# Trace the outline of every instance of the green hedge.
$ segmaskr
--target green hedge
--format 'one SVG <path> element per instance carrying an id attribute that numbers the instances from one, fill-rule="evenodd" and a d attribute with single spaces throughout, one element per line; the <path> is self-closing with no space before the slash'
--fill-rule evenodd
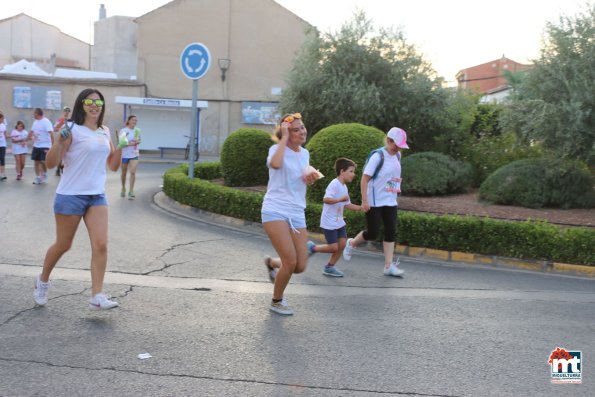
<path id="1" fill-rule="evenodd" d="M 421 247 L 527 259 L 535 259 L 595 266 L 595 230 L 587 228 L 566 228 L 542 222 L 512 222 L 472 216 L 434 215 L 403 211 L 399 211 L 399 222 L 397 240 L 400 244 Z M 201 179 L 188 180 L 187 168 L 183 165 L 166 171 L 164 178 L 163 192 L 178 202 L 211 212 L 260 223 L 260 213 L 263 195 L 259 193 L 242 191 L 232 188 L 213 184 Z M 348 235 L 353 236 L 365 227 L 364 213 L 345 211 Z M 306 220 L 311 231 L 318 231 L 322 204 L 308 204 L 306 211 Z"/>

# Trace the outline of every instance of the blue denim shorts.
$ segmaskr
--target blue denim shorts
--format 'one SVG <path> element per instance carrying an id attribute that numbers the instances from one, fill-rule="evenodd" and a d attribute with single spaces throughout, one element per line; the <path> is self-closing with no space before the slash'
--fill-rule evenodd
<path id="1" fill-rule="evenodd" d="M 133 158 L 122 158 L 122 162 L 123 164 L 127 164 L 132 160 L 137 160 L 140 158 L 137 156 Z"/>
<path id="2" fill-rule="evenodd" d="M 338 229 L 333 229 L 333 230 L 321 228 L 325 237 L 327 244 L 333 244 L 337 243 L 340 238 L 347 238 L 346 227 L 347 226 L 344 226 Z"/>
<path id="3" fill-rule="evenodd" d="M 295 229 L 306 228 L 306 223 L 305 216 L 303 213 L 299 216 L 294 215 L 290 217 L 286 215 L 274 212 L 261 211 L 262 221 L 263 224 L 268 222 L 275 221 L 286 221 L 290 227 Z"/>
<path id="4" fill-rule="evenodd" d="M 56 193 L 54 204 L 54 214 L 71 215 L 77 215 L 81 216 L 85 214 L 88 209 L 93 206 L 107 206 L 108 204 L 105 194 L 87 195 L 64 195 Z"/>

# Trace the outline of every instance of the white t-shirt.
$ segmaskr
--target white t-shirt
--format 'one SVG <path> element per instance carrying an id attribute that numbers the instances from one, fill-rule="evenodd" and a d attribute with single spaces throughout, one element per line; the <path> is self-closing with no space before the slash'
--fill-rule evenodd
<path id="1" fill-rule="evenodd" d="M 0 147 L 5 147 L 7 146 L 6 135 L 6 126 L 4 122 L 0 123 Z"/>
<path id="2" fill-rule="evenodd" d="M 348 204 L 350 204 L 350 200 L 344 201 L 333 204 L 324 203 L 321 216 L 320 227 L 329 230 L 334 230 L 339 229 L 346 225 L 343 216 L 344 207 Z M 325 192 L 324 198 L 330 198 L 337 199 L 348 195 L 348 189 L 346 185 L 335 178 L 328 185 Z"/>
<path id="3" fill-rule="evenodd" d="M 110 152 L 110 133 L 107 127 L 100 128 L 94 131 L 91 130 L 85 126 L 74 124 L 71 131 L 72 137 L 72 141 L 68 149 L 63 156 L 64 171 L 55 193 L 66 195 L 92 195 L 105 193 L 107 159 Z"/>
<path id="4" fill-rule="evenodd" d="M 398 206 L 397 197 L 400 192 L 401 174 L 401 166 L 397 154 L 392 155 L 383 147 L 384 158 L 384 162 L 376 178 L 369 180 L 367 193 L 368 203 L 371 207 L 394 206 Z M 364 174 L 372 176 L 376 168 L 380 161 L 381 157 L 379 153 L 375 153 L 370 158 L 363 171 Z"/>
<path id="5" fill-rule="evenodd" d="M 13 155 L 26 154 L 28 153 L 27 142 L 28 132 L 24 129 L 20 131 L 15 129 L 11 132 L 10 136 L 11 140 L 23 141 L 16 143 L 12 142 L 12 150 Z"/>
<path id="6" fill-rule="evenodd" d="M 309 164 L 309 152 L 301 146 L 297 153 L 286 146 L 283 158 L 283 165 L 278 169 L 270 168 L 270 162 L 274 154 L 278 151 L 279 145 L 275 144 L 270 147 L 267 159 L 267 165 L 269 168 L 269 179 L 266 193 L 263 200 L 262 211 L 277 213 L 289 216 L 303 216 L 306 205 L 306 184 L 303 178 L 303 173 L 305 169 Z"/>
<path id="7" fill-rule="evenodd" d="M 51 135 L 53 132 L 53 127 L 51 122 L 46 117 L 42 117 L 42 118 L 38 120 L 36 119 L 33 123 L 31 130 L 33 134 L 33 140 L 34 142 L 33 147 L 38 148 L 51 148 Z"/>
<path id="8" fill-rule="evenodd" d="M 138 157 L 140 152 L 138 143 L 136 145 L 124 147 L 122 150 L 122 158 L 133 158 Z M 125 131 L 127 138 L 129 142 L 133 140 L 139 141 L 140 137 L 140 129 L 136 127 L 132 129 L 125 127 L 120 130 L 119 136 Z"/>

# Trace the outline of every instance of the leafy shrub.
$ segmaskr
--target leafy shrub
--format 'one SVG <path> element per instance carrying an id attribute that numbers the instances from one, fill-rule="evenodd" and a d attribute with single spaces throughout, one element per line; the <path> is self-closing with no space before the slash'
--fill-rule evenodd
<path id="1" fill-rule="evenodd" d="M 444 195 L 463 191 L 470 185 L 471 179 L 471 165 L 457 161 L 449 156 L 435 152 L 424 152 L 418 153 L 402 158 L 402 183 L 401 188 L 404 195 L 426 196 L 433 195 Z"/>
<path id="2" fill-rule="evenodd" d="M 225 185 L 230 186 L 253 186 L 266 184 L 268 180 L 268 170 L 266 163 L 269 147 L 273 144 L 270 134 L 262 130 L 250 128 L 241 128 L 229 135 L 223 144 L 221 154 L 221 167 Z"/>
<path id="3" fill-rule="evenodd" d="M 593 188 L 595 181 L 592 175 L 583 169 L 579 168 L 576 164 L 559 159 L 538 158 L 532 159 L 519 160 L 500 168 L 486 179 L 480 187 L 480 198 L 497 204 L 516 205 L 532 208 L 550 207 L 559 208 L 595 208 L 595 195 Z"/>
<path id="4" fill-rule="evenodd" d="M 335 124 L 320 130 L 308 143 L 306 147 L 310 153 L 310 164 L 321 171 L 326 177 L 308 188 L 307 199 L 312 202 L 317 203 L 322 201 L 327 186 L 336 175 L 334 168 L 335 161 L 341 157 L 349 158 L 357 164 L 356 171 L 356 176 L 353 181 L 348 187 L 351 200 L 355 203 L 361 202 L 361 194 L 359 186 L 359 181 L 361 177 L 362 169 L 369 152 L 374 149 L 383 146 L 385 134 L 381 131 L 375 128 L 356 123 Z"/>
<path id="5" fill-rule="evenodd" d="M 543 149 L 539 146 L 527 146 L 519 144 L 518 140 L 515 134 L 510 132 L 497 136 L 485 135 L 467 145 L 464 150 L 463 159 L 469 162 L 473 168 L 473 178 L 472 185 L 478 187 L 492 173 L 499 168 L 514 161 L 529 158 L 543 157 Z"/>
<path id="6" fill-rule="evenodd" d="M 470 216 L 438 215 L 422 214 L 406 211 L 400 211 L 396 240 L 401 244 L 413 246 L 500 256 L 583 264 L 595 266 L 595 230 L 587 228 L 566 228 L 541 222 L 513 222 Z M 231 216 L 253 222 L 260 222 L 260 212 L 263 197 L 262 193 L 248 192 L 214 184 L 202 179 L 188 179 L 186 166 L 182 165 L 165 172 L 163 190 L 166 195 L 180 203 L 215 213 Z M 353 235 L 365 227 L 365 215 L 360 212 L 346 211 L 345 216 L 349 235 Z M 321 203 L 308 203 L 306 210 L 306 217 L 309 230 L 317 231 L 322 207 Z"/>
<path id="7" fill-rule="evenodd" d="M 222 177 L 221 164 L 219 161 L 209 162 L 195 163 L 195 177 L 200 179 L 209 180 L 218 179 Z M 188 163 L 184 163 L 180 165 L 181 171 L 187 175 L 188 173 Z"/>

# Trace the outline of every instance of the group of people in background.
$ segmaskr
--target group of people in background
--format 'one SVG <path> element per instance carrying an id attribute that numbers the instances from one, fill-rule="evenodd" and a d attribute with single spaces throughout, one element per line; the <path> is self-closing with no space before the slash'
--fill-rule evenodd
<path id="1" fill-rule="evenodd" d="M 283 315 L 292 315 L 293 311 L 284 296 L 284 292 L 293 274 L 305 272 L 308 257 L 318 252 L 332 254 L 323 270 L 323 274 L 334 277 L 343 277 L 344 273 L 334 267 L 341 256 L 347 261 L 351 259 L 354 248 L 366 241 L 374 241 L 377 237 L 382 224 L 384 228 L 383 250 L 384 256 L 384 267 L 383 274 L 387 276 L 402 277 L 404 272 L 399 266 L 399 260 L 394 258 L 395 239 L 397 215 L 397 198 L 400 191 L 401 176 L 400 151 L 408 148 L 406 131 L 393 126 L 387 134 L 384 147 L 374 150 L 365 165 L 360 184 L 362 199 L 361 206 L 351 203 L 346 185 L 354 180 L 356 165 L 351 159 L 340 158 L 335 161 L 336 177 L 327 186 L 324 197 L 320 225 L 327 243 L 318 245 L 308 239 L 305 215 L 307 185 L 314 183 L 324 176 L 309 164 L 309 151 L 301 146 L 306 142 L 307 132 L 300 113 L 293 113 L 282 116 L 274 136 L 278 142 L 270 147 L 267 159 L 269 179 L 261 211 L 263 227 L 279 257 L 265 256 L 264 261 L 270 281 L 274 284 L 270 310 Z M 353 238 L 347 239 L 346 224 L 342 215 L 345 208 L 366 213 L 366 230 L 361 231 Z"/>
<path id="2" fill-rule="evenodd" d="M 62 115 L 53 126 L 48 118 L 44 116 L 43 108 L 35 108 L 33 112 L 34 120 L 30 131 L 27 131 L 25 124 L 21 119 L 17 121 L 13 130 L 9 132 L 4 115 L 0 110 L 0 182 L 8 179 L 5 168 L 6 153 L 9 141 L 15 161 L 16 180 L 21 182 L 29 149 L 29 142 L 32 141 L 31 158 L 34 162 L 34 169 L 35 177 L 32 184 L 44 184 L 48 183 L 46 157 L 54 142 L 54 133 L 58 132 L 67 126 L 67 122 L 70 118 L 71 110 L 70 106 L 64 106 Z M 135 199 L 134 187 L 137 165 L 139 157 L 139 146 L 141 142 L 140 129 L 136 127 L 137 117 L 132 115 L 127 118 L 125 125 L 120 131 L 128 140 L 128 145 L 122 150 L 122 170 L 121 174 L 122 192 L 121 196 L 126 197 L 126 186 L 127 174 L 130 173 L 128 199 Z M 61 160 L 56 166 L 56 176 L 62 176 L 64 165 Z"/>

